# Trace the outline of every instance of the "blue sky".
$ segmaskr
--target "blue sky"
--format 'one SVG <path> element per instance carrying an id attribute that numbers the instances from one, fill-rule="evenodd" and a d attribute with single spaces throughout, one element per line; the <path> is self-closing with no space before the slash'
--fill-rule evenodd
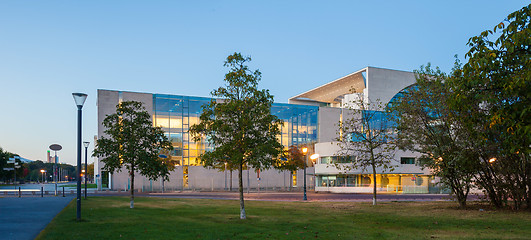
<path id="1" fill-rule="evenodd" d="M 445 71 L 450 71 L 457 53 L 462 60 L 467 50 L 467 40 L 484 30 L 491 29 L 509 14 L 527 5 L 527 1 L 277 1 L 20 1 L 0 1 L 0 147 L 33 160 L 45 160 L 48 146 L 54 143 L 61 143 L 60 161 L 74 164 L 76 160 L 76 109 L 71 92 L 83 92 L 89 95 L 83 111 L 83 139 L 91 142 L 90 151 L 97 131 L 96 90 L 103 89 L 201 96 L 208 96 L 211 90 L 223 84 L 223 77 L 227 70 L 222 65 L 226 56 L 236 51 L 252 56 L 251 69 L 259 68 L 263 75 L 260 87 L 269 89 L 277 102 L 286 102 L 289 97 L 321 85 L 367 66 L 371 66 L 411 71 L 429 62 Z"/>

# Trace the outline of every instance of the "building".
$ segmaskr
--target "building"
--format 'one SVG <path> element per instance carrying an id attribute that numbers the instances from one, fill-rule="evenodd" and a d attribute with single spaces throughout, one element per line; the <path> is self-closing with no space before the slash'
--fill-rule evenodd
<path id="1" fill-rule="evenodd" d="M 331 163 L 338 160 L 337 154 L 339 147 L 334 140 L 336 139 L 339 119 L 344 119 L 350 112 L 345 107 L 355 99 L 362 98 L 362 102 L 376 101 L 381 102 L 385 106 L 392 102 L 399 97 L 402 91 L 415 83 L 415 73 L 371 67 L 367 67 L 358 71 L 288 99 L 291 104 L 303 104 L 319 106 L 319 138 L 315 146 L 315 151 L 320 157 L 315 166 L 316 184 L 315 191 L 342 192 L 372 192 L 373 188 L 371 175 L 373 171 L 365 171 L 361 169 L 346 170 Z M 377 168 L 377 185 L 378 191 L 387 192 L 418 193 L 428 193 L 430 189 L 437 190 L 432 186 L 435 180 L 430 175 L 429 169 L 423 169 L 415 164 L 420 153 L 397 151 L 393 163 L 396 169 L 387 172 Z"/>
<path id="2" fill-rule="evenodd" d="M 309 147 L 309 154 L 316 153 L 321 156 L 316 163 L 308 162 L 307 180 L 309 188 L 319 191 L 342 192 L 367 192 L 372 190 L 369 174 L 363 170 L 344 171 L 335 167 L 331 162 L 336 158 L 337 146 L 333 142 L 337 135 L 337 124 L 346 112 L 343 107 L 353 98 L 362 96 L 366 99 L 378 99 L 383 102 L 390 102 L 401 91 L 415 82 L 414 73 L 372 67 L 368 67 L 354 73 L 290 98 L 288 103 L 274 103 L 270 112 L 284 121 L 279 139 L 286 148 L 292 145 L 305 146 Z M 154 125 L 162 127 L 175 148 L 170 156 L 178 162 L 175 171 L 171 174 L 169 182 L 153 181 L 140 177 L 135 177 L 135 185 L 141 190 L 159 190 L 163 187 L 168 190 L 200 189 L 211 190 L 227 189 L 231 186 L 237 186 L 237 173 L 233 172 L 208 169 L 201 166 L 198 156 L 208 148 L 204 142 L 193 142 L 188 132 L 189 127 L 198 122 L 201 111 L 201 106 L 211 100 L 210 98 L 175 95 L 142 93 L 106 90 L 98 90 L 98 137 L 103 135 L 102 121 L 106 116 L 115 112 L 116 105 L 122 101 L 133 100 L 143 102 L 147 110 L 153 117 Z M 428 170 L 423 170 L 414 164 L 418 153 L 406 152 L 397 152 L 395 161 L 397 170 L 390 172 L 379 171 L 377 183 L 378 191 L 409 192 L 428 192 L 431 181 Z M 289 190 L 296 186 L 300 189 L 303 176 L 302 171 L 293 173 L 271 169 L 259 171 L 249 169 L 243 173 L 248 175 L 244 182 L 244 188 L 258 189 Z M 100 171 L 102 166 L 97 160 L 96 167 L 103 183 L 113 189 L 128 189 L 130 185 L 127 173 L 105 173 Z M 236 177 L 231 178 L 233 173 Z"/>

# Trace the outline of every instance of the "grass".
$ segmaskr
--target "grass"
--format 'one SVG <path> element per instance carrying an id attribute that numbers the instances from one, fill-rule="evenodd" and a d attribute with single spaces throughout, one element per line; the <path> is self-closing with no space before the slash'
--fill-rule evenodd
<path id="1" fill-rule="evenodd" d="M 88 235 L 92 239 L 284 239 L 427 239 L 431 238 L 448 239 L 529 239 L 531 235 L 531 213 L 502 210 L 493 210 L 482 204 L 473 205 L 466 210 L 458 210 L 454 202 L 385 202 L 373 207 L 369 203 L 343 202 L 270 202 L 246 201 L 247 220 L 239 220 L 239 202 L 231 200 L 182 199 L 147 198 L 143 197 L 135 198 L 135 209 L 129 209 L 129 199 L 125 197 L 92 197 L 82 202 L 82 222 L 76 222 L 75 199 L 40 234 L 36 239 L 81 239 Z"/>

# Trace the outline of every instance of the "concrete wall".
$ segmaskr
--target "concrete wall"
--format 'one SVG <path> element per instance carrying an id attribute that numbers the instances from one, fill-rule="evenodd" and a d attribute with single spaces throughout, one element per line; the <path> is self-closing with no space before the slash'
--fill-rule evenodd
<path id="1" fill-rule="evenodd" d="M 333 141 L 337 138 L 338 126 L 341 113 L 341 108 L 325 107 L 320 107 L 318 114 L 318 142 L 328 142 Z"/>
<path id="2" fill-rule="evenodd" d="M 116 107 L 120 101 L 139 101 L 143 103 L 147 111 L 152 115 L 154 114 L 153 107 L 153 98 L 152 94 L 144 93 L 126 92 L 107 90 L 98 89 L 97 98 L 98 118 L 98 138 L 105 136 L 104 131 L 103 121 L 107 116 L 116 113 Z M 98 159 L 97 164 L 95 164 L 95 174 L 100 176 L 97 180 L 98 184 L 99 184 L 98 189 L 101 189 L 101 170 L 105 165 Z M 111 186 L 113 184 L 112 180 L 115 178 L 111 179 Z M 121 173 L 117 175 L 122 175 L 125 173 Z"/>
<path id="3" fill-rule="evenodd" d="M 415 83 L 416 79 L 415 78 L 414 73 L 410 72 L 401 71 L 385 69 L 380 68 L 368 67 L 367 74 L 367 81 L 366 96 L 373 102 L 379 101 L 380 102 L 386 104 L 400 91 L 405 88 Z"/>
<path id="4" fill-rule="evenodd" d="M 189 166 L 189 180 L 188 187 L 183 187 L 183 171 L 182 166 L 178 166 L 174 171 L 172 171 L 168 181 L 164 181 L 164 187 L 165 191 L 180 191 L 184 190 L 213 191 L 223 190 L 230 187 L 230 172 L 219 171 L 215 169 L 210 169 L 199 166 Z M 252 191 L 256 191 L 259 187 L 264 190 L 289 191 L 292 186 L 292 190 L 300 190 L 303 185 L 303 170 L 297 171 L 298 181 L 298 186 L 294 186 L 290 185 L 291 177 L 289 171 L 279 171 L 274 169 L 264 170 L 260 172 L 260 180 L 258 180 L 256 170 L 251 168 L 250 171 L 246 170 L 243 171 L 243 185 L 245 190 L 249 185 Z M 162 179 L 150 180 L 136 172 L 135 179 L 135 189 L 142 191 L 162 191 Z M 124 170 L 118 173 L 114 173 L 112 177 L 113 185 L 113 190 L 126 190 L 130 188 L 130 179 L 127 171 Z M 314 183 L 314 168 L 310 166 L 307 170 L 307 189 L 313 189 Z M 232 187 L 233 191 L 237 191 L 238 187 L 238 171 L 232 171 Z"/>
<path id="5" fill-rule="evenodd" d="M 426 175 L 431 174 L 429 169 L 423 169 L 415 164 L 400 164 L 401 157 L 414 157 L 416 158 L 420 156 L 420 153 L 416 153 L 409 151 L 405 151 L 397 150 L 395 153 L 394 159 L 391 164 L 395 166 L 395 169 L 392 171 L 384 171 L 383 168 L 377 168 L 377 173 L 407 174 L 421 174 Z M 361 169 L 347 169 L 351 164 L 339 164 L 337 168 L 334 164 L 321 164 L 319 160 L 315 166 L 315 170 L 317 174 L 322 175 L 334 175 L 342 173 L 351 174 L 372 174 L 372 171 L 369 167 L 365 172 Z M 337 142 L 328 142 L 324 143 L 316 143 L 315 148 L 316 153 L 318 153 L 320 157 L 331 156 L 336 156 L 336 155 L 340 148 Z"/>

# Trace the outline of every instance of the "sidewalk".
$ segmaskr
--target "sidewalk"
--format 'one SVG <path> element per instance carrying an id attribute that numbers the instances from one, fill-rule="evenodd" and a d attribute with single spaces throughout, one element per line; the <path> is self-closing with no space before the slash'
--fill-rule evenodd
<path id="1" fill-rule="evenodd" d="M 23 198 L 14 197 L 0 198 L 0 227 L 0 238 L 7 240 L 30 240 L 35 238 L 51 221 L 61 210 L 65 208 L 74 197 L 72 196 L 68 196 L 66 197 L 21 197 Z"/>

